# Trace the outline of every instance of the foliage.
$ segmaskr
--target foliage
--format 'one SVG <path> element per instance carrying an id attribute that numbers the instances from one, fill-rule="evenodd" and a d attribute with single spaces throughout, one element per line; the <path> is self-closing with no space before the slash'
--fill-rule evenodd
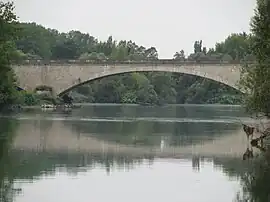
<path id="1" fill-rule="evenodd" d="M 257 7 L 255 11 L 255 14 L 251 21 L 252 41 L 251 51 L 255 58 L 256 62 L 254 65 L 246 65 L 243 69 L 243 76 L 241 81 L 242 87 L 246 89 L 249 93 L 246 102 L 246 108 L 251 112 L 256 113 L 261 112 L 270 117 L 270 78 L 270 56 L 270 26 L 269 28 L 270 21 L 270 2 L 262 0 L 257 0 Z"/>
<path id="2" fill-rule="evenodd" d="M 79 59 L 86 60 L 84 59 L 101 60 L 107 59 L 120 60 L 137 60 L 148 59 L 150 60 L 157 59 L 158 55 L 157 51 L 154 47 L 146 48 L 138 45 L 132 41 L 119 41 L 118 43 L 110 36 L 107 41 L 103 42 L 88 34 L 85 34 L 78 31 L 71 31 L 67 33 L 59 33 L 57 30 L 47 29 L 42 26 L 35 23 L 21 23 L 17 26 L 22 30 L 18 38 L 15 42 L 18 50 L 19 50 L 23 53 L 30 59 L 34 56 L 37 58 L 46 59 Z"/>
<path id="3" fill-rule="evenodd" d="M 28 106 L 33 106 L 43 104 L 59 104 L 63 101 L 59 98 L 56 98 L 51 95 L 50 93 L 38 94 L 24 91 L 20 91 L 18 94 L 17 98 L 15 103 L 18 104 Z"/>
<path id="4" fill-rule="evenodd" d="M 17 122 L 16 120 L 4 119 L 0 119 L 0 126 L 1 124 L 0 131 L 0 197 L 1 201 L 7 202 L 9 201 L 13 201 L 13 196 L 15 195 L 14 190 L 13 181 L 14 183 L 14 178 L 5 176 L 10 170 L 11 166 L 10 165 L 10 152 L 17 127 Z"/>
<path id="5" fill-rule="evenodd" d="M 37 105 L 39 102 L 38 96 L 36 94 L 24 91 L 20 91 L 19 93 L 18 100 L 18 104 L 21 104 L 29 106 Z"/>
<path id="6" fill-rule="evenodd" d="M 269 147 L 267 151 L 265 154 L 259 156 L 259 157 L 249 164 L 245 172 L 241 173 L 242 185 L 243 190 L 242 191 L 242 195 L 238 194 L 237 199 L 237 201 L 241 201 L 262 202 L 268 202 L 270 198 L 270 191 L 268 185 L 270 178 L 270 152 Z"/>
<path id="7" fill-rule="evenodd" d="M 250 51 L 256 62 L 253 65 L 247 64 L 243 67 L 241 82 L 241 87 L 248 92 L 245 105 L 247 110 L 251 113 L 264 113 L 268 118 L 270 115 L 270 58 L 270 26 L 269 28 L 270 20 L 270 1 L 262 0 L 257 0 L 257 6 L 255 10 L 255 14 L 251 21 L 251 29 L 252 33 Z M 248 199 L 244 201 L 267 202 L 270 200 L 270 193 L 268 185 L 270 178 L 270 150 L 269 146 L 265 153 L 253 162 L 254 163 L 250 170 L 242 176 L 244 197 Z M 245 200 L 237 200 L 241 202 Z"/>
<path id="8" fill-rule="evenodd" d="M 72 96 L 78 97 L 78 93 L 85 96 L 81 97 L 81 102 L 113 103 L 133 103 L 164 104 L 168 103 L 172 104 L 179 103 L 202 104 L 207 103 L 211 104 L 215 103 L 226 104 L 240 104 L 242 95 L 236 90 L 213 81 L 209 81 L 205 79 L 188 75 L 181 75 L 174 73 L 159 72 L 159 73 L 150 72 L 148 73 L 129 73 L 122 75 L 116 75 L 94 81 L 74 89 L 71 93 Z"/>
<path id="9" fill-rule="evenodd" d="M 9 3 L 4 3 L 0 0 L 0 27 L 1 25 L 0 34 L 0 109 L 7 105 L 11 104 L 17 99 L 16 82 L 15 76 L 10 66 L 10 62 L 11 58 L 14 54 L 15 51 L 14 46 L 14 41 L 16 37 L 17 30 L 15 25 L 17 18 L 13 12 L 14 8 L 13 3 L 7 2 Z"/>

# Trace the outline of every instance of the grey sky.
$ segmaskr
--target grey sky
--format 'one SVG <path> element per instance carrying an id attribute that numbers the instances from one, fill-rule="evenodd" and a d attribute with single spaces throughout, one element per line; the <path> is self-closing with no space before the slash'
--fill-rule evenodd
<path id="1" fill-rule="evenodd" d="M 101 0 L 97 1 L 91 0 L 14 0 L 16 12 L 21 21 L 28 22 L 34 21 L 47 27 L 54 28 L 60 31 L 78 30 L 82 32 L 87 32 L 101 40 L 106 40 L 110 34 L 117 40 L 123 39 L 135 41 L 138 45 L 143 45 L 147 47 L 154 46 L 158 49 L 160 58 L 171 58 L 174 53 L 182 49 L 189 53 L 193 50 L 193 41 L 202 39 L 205 46 L 209 47 L 213 47 L 216 42 L 224 39 L 231 33 L 236 32 L 249 31 L 249 22 L 256 4 L 256 0 L 156 0 Z"/>

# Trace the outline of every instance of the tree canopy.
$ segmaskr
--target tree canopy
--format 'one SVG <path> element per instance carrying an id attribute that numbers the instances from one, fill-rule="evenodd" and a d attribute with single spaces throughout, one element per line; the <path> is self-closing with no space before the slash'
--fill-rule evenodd
<path id="1" fill-rule="evenodd" d="M 0 33 L 0 108 L 7 104 L 10 104 L 15 102 L 17 98 L 16 81 L 15 75 L 10 66 L 10 60 L 14 57 L 16 50 L 14 42 L 17 36 L 17 16 L 13 13 L 14 7 L 13 3 L 7 2 L 9 3 L 4 3 L 0 0 L 0 28 L 1 26 Z"/>
<path id="2" fill-rule="evenodd" d="M 270 26 L 269 28 L 270 20 L 270 2 L 262 0 L 257 0 L 257 6 L 255 10 L 255 15 L 251 20 L 252 42 L 250 48 L 250 52 L 256 60 L 255 64 L 249 65 L 245 65 L 243 69 L 243 76 L 241 81 L 242 87 L 246 89 L 250 93 L 246 100 L 246 109 L 252 113 L 263 113 L 269 117 L 270 113 L 270 64 L 270 48 L 269 44 L 270 38 Z"/>

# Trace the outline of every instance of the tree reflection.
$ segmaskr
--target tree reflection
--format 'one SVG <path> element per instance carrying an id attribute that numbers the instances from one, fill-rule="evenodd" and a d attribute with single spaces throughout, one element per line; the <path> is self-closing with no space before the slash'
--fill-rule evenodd
<path id="1" fill-rule="evenodd" d="M 226 134 L 231 134 L 232 131 L 236 131 L 240 128 L 239 124 L 235 124 L 213 123 L 196 122 L 192 123 L 186 122 L 169 122 L 147 121 L 133 121 L 129 122 L 119 121 L 103 121 L 99 122 L 93 121 L 84 122 L 80 121 L 74 121 L 70 122 L 63 122 L 67 127 L 71 127 L 74 133 L 84 133 L 84 135 L 88 134 L 104 141 L 114 142 L 122 144 L 129 145 L 160 146 L 163 137 L 165 137 L 169 147 L 174 147 L 191 145 L 200 143 L 210 141 L 218 137 L 228 135 Z"/>
<path id="2" fill-rule="evenodd" d="M 262 145 L 257 145 L 253 148 L 256 148 L 260 150 L 260 154 L 257 156 L 255 156 L 247 161 L 243 161 L 239 158 L 217 159 L 213 160 L 215 165 L 222 165 L 223 170 L 231 177 L 236 177 L 240 179 L 242 187 L 242 189 L 237 195 L 235 201 L 240 202 L 270 202 L 270 191 L 269 187 L 270 177 L 270 146 L 265 147 Z"/>
<path id="3" fill-rule="evenodd" d="M 13 150 L 10 154 L 10 160 L 12 163 L 12 169 L 10 169 L 10 173 L 18 179 L 34 180 L 42 174 L 51 175 L 55 174 L 59 168 L 64 168 L 66 172 L 73 175 L 77 175 L 79 172 L 83 172 L 90 171 L 98 167 L 104 169 L 109 175 L 112 169 L 124 170 L 128 170 L 136 168 L 136 166 L 141 164 L 145 161 L 152 165 L 154 157 L 150 156 L 133 157 L 133 156 L 122 155 L 110 153 L 101 154 L 99 153 L 78 153 L 80 152 L 72 153 L 57 153 L 46 151 L 32 152 L 34 151 L 25 151 Z"/>
<path id="4" fill-rule="evenodd" d="M 13 195 L 19 191 L 21 190 L 18 190 L 14 189 L 13 184 L 14 179 L 9 173 L 11 167 L 10 152 L 11 146 L 16 128 L 17 128 L 17 122 L 14 120 L 4 119 L 0 119 L 0 171 L 0 200 L 4 202 L 13 201 Z"/>
<path id="5" fill-rule="evenodd" d="M 194 171 L 199 172 L 200 170 L 200 157 L 198 157 L 194 156 L 192 159 L 192 167 Z"/>
<path id="6" fill-rule="evenodd" d="M 270 190 L 269 186 L 270 178 L 270 149 L 268 146 L 267 150 L 256 159 L 252 162 L 252 164 L 248 170 L 243 176 L 242 174 L 243 190 L 243 197 L 238 200 L 238 201 L 242 201 L 247 199 L 252 202 L 269 202 L 270 200 Z"/>

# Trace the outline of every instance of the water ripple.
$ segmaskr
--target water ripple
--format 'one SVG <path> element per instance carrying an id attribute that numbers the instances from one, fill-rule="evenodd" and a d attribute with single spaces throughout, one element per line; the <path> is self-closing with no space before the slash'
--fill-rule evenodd
<path id="1" fill-rule="evenodd" d="M 231 117 L 216 119 L 211 119 L 191 118 L 171 118 L 163 117 L 165 118 L 147 117 L 136 117 L 132 118 L 128 117 L 102 117 L 104 118 L 94 117 L 85 118 L 83 117 L 61 117 L 31 116 L 26 116 L 15 115 L 11 116 L 0 116 L 0 118 L 11 118 L 19 120 L 40 120 L 61 121 L 73 121 L 94 122 L 134 122 L 138 121 L 159 122 L 167 122 L 171 123 L 173 122 L 177 122 L 181 123 L 181 122 L 202 123 L 234 123 L 247 122 L 252 121 L 245 117 L 235 118 L 236 117 Z"/>

